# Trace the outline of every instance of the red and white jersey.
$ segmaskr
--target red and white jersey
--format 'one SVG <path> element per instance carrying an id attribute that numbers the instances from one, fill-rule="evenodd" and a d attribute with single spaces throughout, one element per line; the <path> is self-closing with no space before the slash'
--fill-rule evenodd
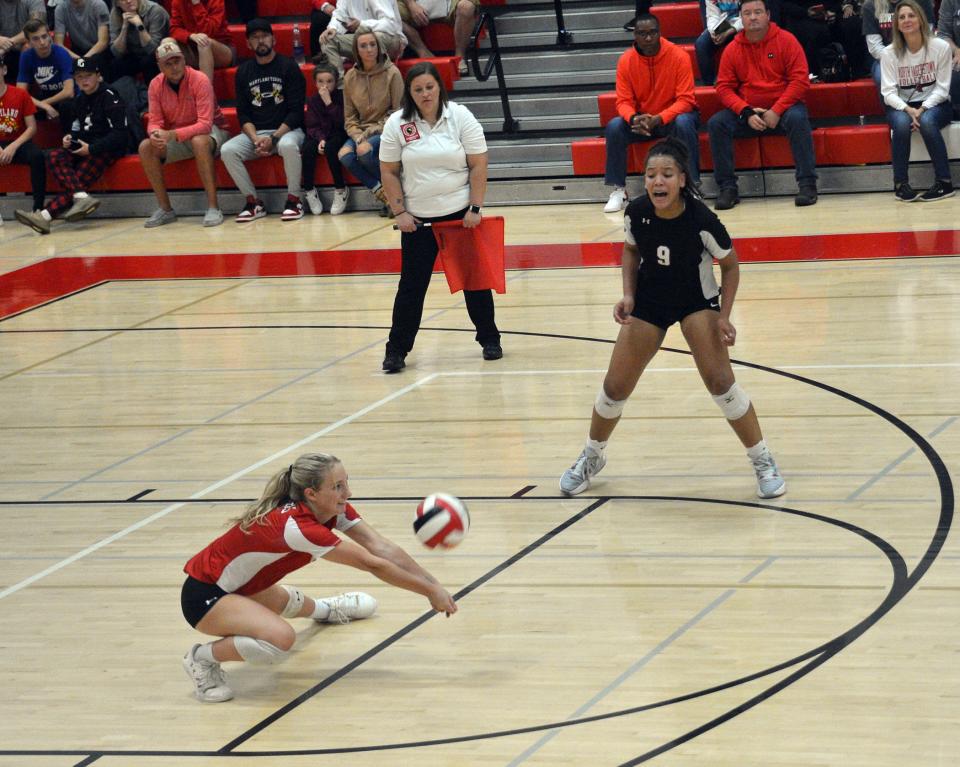
<path id="1" fill-rule="evenodd" d="M 348 503 L 346 511 L 325 523 L 319 523 L 306 504 L 290 502 L 271 510 L 258 524 L 253 524 L 245 533 L 237 524 L 206 547 L 186 563 L 184 572 L 202 582 L 215 584 L 227 592 L 246 596 L 260 592 L 278 582 L 286 575 L 327 554 L 342 541 L 332 530 L 347 531 L 362 520 L 358 512 Z"/>

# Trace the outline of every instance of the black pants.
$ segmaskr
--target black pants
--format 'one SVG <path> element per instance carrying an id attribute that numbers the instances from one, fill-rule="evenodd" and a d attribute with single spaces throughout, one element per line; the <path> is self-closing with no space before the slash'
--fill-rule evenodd
<path id="1" fill-rule="evenodd" d="M 338 132 L 327 138 L 324 153 L 334 181 L 334 186 L 338 189 L 342 189 L 346 186 L 343 175 L 343 168 L 337 153 L 347 139 L 346 132 Z M 318 143 L 308 136 L 304 141 L 301 148 L 303 187 L 307 192 L 315 187 L 315 171 L 317 159 L 319 154 Z"/>
<path id="2" fill-rule="evenodd" d="M 439 250 L 432 228 L 423 227 L 411 232 L 401 232 L 401 274 L 393 309 L 392 326 L 386 348 L 387 353 L 396 352 L 406 354 L 412 349 L 421 322 L 425 297 Z M 492 290 L 464 291 L 467 311 L 477 331 L 475 338 L 482 345 L 500 342 L 500 335 L 495 323 Z M 463 220 L 465 209 L 447 216 L 421 219 L 428 222 L 437 221 Z"/>
<path id="3" fill-rule="evenodd" d="M 46 186 L 46 168 L 44 152 L 31 141 L 27 141 L 19 147 L 12 159 L 13 164 L 29 165 L 32 191 L 33 195 L 33 210 L 41 210 L 44 206 Z M 0 147 L 6 147 L 10 142 L 2 142 Z"/>
<path id="4" fill-rule="evenodd" d="M 322 11 L 314 8 L 311 13 L 310 22 L 310 44 L 309 48 L 311 57 L 316 56 L 322 51 L 319 42 L 319 36 L 327 27 L 332 18 Z"/>
<path id="5" fill-rule="evenodd" d="M 129 53 L 119 57 L 114 57 L 111 66 L 111 74 L 114 80 L 126 76 L 136 79 L 138 75 L 142 75 L 143 82 L 147 84 L 160 72 L 154 55 L 141 56 Z"/>

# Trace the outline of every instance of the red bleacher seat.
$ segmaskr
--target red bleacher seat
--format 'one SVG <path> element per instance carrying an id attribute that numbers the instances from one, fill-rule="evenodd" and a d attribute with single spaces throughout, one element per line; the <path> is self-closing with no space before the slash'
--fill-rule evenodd
<path id="1" fill-rule="evenodd" d="M 603 138 L 592 138 L 574 141 L 571 146 L 574 174 L 579 175 L 603 175 L 605 168 L 605 142 Z M 735 140 L 734 153 L 735 167 L 742 169 L 754 169 L 762 167 L 760 143 L 755 137 Z M 628 173 L 642 173 L 646 156 L 653 142 L 642 142 L 628 146 Z M 704 134 L 700 134 L 701 171 L 705 171 L 713 169 L 708 137 Z"/>
<path id="2" fill-rule="evenodd" d="M 650 10 L 658 18 L 662 36 L 670 40 L 682 38 L 696 38 L 703 30 L 699 7 L 697 3 L 672 3 L 670 4 L 658 4 Z"/>
<path id="3" fill-rule="evenodd" d="M 806 99 L 810 116 L 814 118 L 829 118 L 861 115 L 880 115 L 884 113 L 875 87 L 871 78 L 844 83 L 817 83 L 812 86 Z M 701 122 L 704 123 L 722 107 L 713 86 L 697 86 L 694 91 L 700 112 Z M 598 107 L 601 125 L 605 125 L 616 116 L 616 96 L 614 92 L 598 94 Z"/>

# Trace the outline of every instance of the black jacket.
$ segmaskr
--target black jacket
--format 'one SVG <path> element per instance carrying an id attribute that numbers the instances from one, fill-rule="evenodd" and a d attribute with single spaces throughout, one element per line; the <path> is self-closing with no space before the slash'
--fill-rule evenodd
<path id="1" fill-rule="evenodd" d="M 119 95 L 109 87 L 101 83 L 97 90 L 88 96 L 81 91 L 74 98 L 75 117 L 71 130 L 72 136 L 89 144 L 90 155 L 108 154 L 120 157 L 126 153 L 128 144 L 128 129 L 125 104 Z"/>

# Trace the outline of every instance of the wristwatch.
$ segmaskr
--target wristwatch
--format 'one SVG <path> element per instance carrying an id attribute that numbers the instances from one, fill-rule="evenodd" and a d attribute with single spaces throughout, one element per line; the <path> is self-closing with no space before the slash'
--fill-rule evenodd
<path id="1" fill-rule="evenodd" d="M 145 27 L 143 24 L 140 24 L 136 26 L 136 30 L 139 32 L 140 32 L 144 31 Z"/>
<path id="2" fill-rule="evenodd" d="M 481 212 L 481 206 L 479 205 L 470 205 L 469 208 L 469 212 L 476 214 L 480 214 Z"/>

